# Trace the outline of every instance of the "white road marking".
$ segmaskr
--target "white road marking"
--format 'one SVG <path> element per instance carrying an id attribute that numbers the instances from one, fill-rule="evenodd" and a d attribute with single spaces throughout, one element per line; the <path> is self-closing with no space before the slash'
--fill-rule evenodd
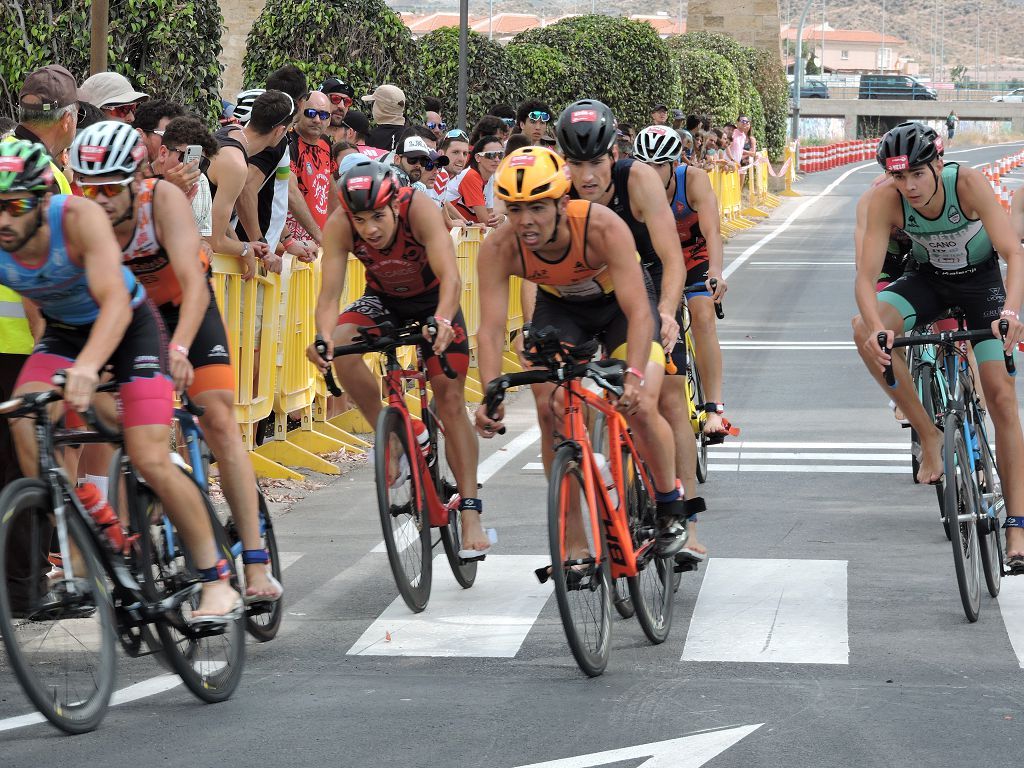
<path id="1" fill-rule="evenodd" d="M 1017 657 L 1020 668 L 1024 669 L 1024 577 L 1008 577 L 1002 579 L 998 603 L 1011 645 Z"/>
<path id="2" fill-rule="evenodd" d="M 680 738 L 595 753 L 562 759 L 530 764 L 518 768 L 589 768 L 645 758 L 643 762 L 635 764 L 635 768 L 698 768 L 761 727 L 763 724 L 750 725 L 710 731 Z"/>
<path id="3" fill-rule="evenodd" d="M 181 678 L 173 674 L 168 674 L 149 679 L 114 692 L 110 703 L 112 707 L 128 703 L 173 689 L 182 684 Z M 39 712 L 25 715 L 0 720 L 0 732 L 20 728 L 47 721 Z"/>
<path id="4" fill-rule="evenodd" d="M 818 664 L 849 664 L 847 603 L 847 562 L 843 560 L 726 559 L 710 558 L 691 621 L 682 657 L 682 661 L 711 661 Z"/>
<path id="5" fill-rule="evenodd" d="M 492 454 L 478 465 L 478 483 L 485 483 L 502 468 L 511 461 L 520 453 L 540 438 L 540 431 L 538 426 L 533 426 L 513 439 L 505 446 Z"/>
<path id="6" fill-rule="evenodd" d="M 396 538 L 402 544 L 399 548 L 399 552 L 404 552 L 412 542 L 418 540 L 419 534 L 415 526 L 411 520 L 406 520 L 396 533 Z M 370 551 L 374 553 L 387 553 L 386 543 L 382 540 Z"/>
<path id="7" fill-rule="evenodd" d="M 729 446 L 741 448 L 774 449 L 814 449 L 835 450 L 839 449 L 878 450 L 908 450 L 908 441 L 898 442 L 808 442 L 742 441 L 730 442 Z"/>
<path id="8" fill-rule="evenodd" d="M 909 450 L 899 453 L 829 453 L 807 452 L 745 452 L 723 450 L 725 451 L 709 451 L 709 459 L 727 458 L 748 460 L 805 460 L 809 459 L 823 461 L 884 461 L 901 462 L 909 459 L 911 454 Z"/>
<path id="9" fill-rule="evenodd" d="M 413 615 L 399 597 L 374 621 L 348 651 L 349 655 L 407 656 L 424 657 L 515 657 L 552 591 L 551 583 L 539 584 L 533 571 L 550 563 L 550 556 L 488 555 L 480 571 L 482 575 L 470 590 L 464 590 L 455 581 L 444 555 L 439 555 L 433 562 L 433 581 L 429 605 L 423 613 Z"/>
<path id="10" fill-rule="evenodd" d="M 814 266 L 855 266 L 855 261 L 757 261 L 749 263 L 752 266 L 771 267 L 780 266 L 791 267 Z"/>
<path id="11" fill-rule="evenodd" d="M 817 464 L 810 465 L 782 464 L 744 464 L 738 466 L 738 472 L 771 472 L 778 473 L 782 472 L 805 473 L 884 474 L 898 474 L 909 473 L 909 469 L 905 467 L 896 467 L 888 465 L 839 465 Z M 728 466 L 735 468 L 737 465 L 720 465 L 709 462 L 709 468 L 724 469 Z"/>

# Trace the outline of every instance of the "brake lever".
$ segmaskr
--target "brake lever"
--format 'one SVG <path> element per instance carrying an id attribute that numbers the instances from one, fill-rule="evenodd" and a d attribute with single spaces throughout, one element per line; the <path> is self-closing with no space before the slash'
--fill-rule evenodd
<path id="1" fill-rule="evenodd" d="M 328 347 L 326 341 L 318 334 L 315 339 L 314 346 L 321 358 L 328 362 L 328 366 L 323 375 L 328 390 L 332 396 L 339 397 L 342 395 L 342 391 L 334 378 L 331 363 L 327 358 Z"/>
<path id="2" fill-rule="evenodd" d="M 896 382 L 895 376 L 891 362 L 884 367 L 884 379 L 887 385 L 891 388 L 896 388 Z M 885 331 L 877 333 L 876 340 L 880 348 L 887 354 L 891 355 L 892 349 L 886 346 L 887 338 L 887 334 Z"/>
<path id="3" fill-rule="evenodd" d="M 447 378 L 453 380 L 457 378 L 457 373 L 453 370 L 448 362 L 446 354 L 442 352 L 437 355 L 441 369 Z M 437 337 L 437 322 L 434 316 L 430 316 L 423 325 L 429 330 L 432 339 Z"/>
<path id="4" fill-rule="evenodd" d="M 497 419 L 496 408 L 502 404 L 505 398 L 505 394 L 509 386 L 508 380 L 504 376 L 496 378 L 489 383 L 485 392 L 484 401 L 487 408 L 487 417 L 493 420 Z M 500 435 L 504 435 L 507 429 L 503 426 L 496 433 Z"/>
<path id="5" fill-rule="evenodd" d="M 715 312 L 718 319 L 724 319 L 725 316 L 724 309 L 720 301 L 715 301 L 714 306 Z M 718 282 L 716 278 L 710 278 L 709 283 L 712 293 L 712 295 L 717 288 Z"/>
<path id="6" fill-rule="evenodd" d="M 1001 319 L 998 326 L 1004 346 L 1004 364 L 1007 371 L 1011 377 L 1016 377 L 1016 369 L 1012 349 L 1009 355 L 1005 351 L 1005 341 L 1009 326 L 1008 320 L 1004 319 Z"/>

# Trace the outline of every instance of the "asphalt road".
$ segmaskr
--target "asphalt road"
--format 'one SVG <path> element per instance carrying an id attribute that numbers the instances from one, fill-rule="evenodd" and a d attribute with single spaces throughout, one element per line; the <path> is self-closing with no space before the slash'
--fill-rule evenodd
<path id="1" fill-rule="evenodd" d="M 441 555 L 429 608 L 415 620 L 402 605 L 383 554 L 371 470 L 365 466 L 333 480 L 277 519 L 277 531 L 286 562 L 287 616 L 281 636 L 267 645 L 250 644 L 246 674 L 231 702 L 202 705 L 179 685 L 148 682 L 164 673 L 151 661 L 120 659 L 118 688 L 150 685 L 167 689 L 112 708 L 98 733 L 65 738 L 47 725 L 11 720 L 32 711 L 9 671 L 0 673 L 0 765 L 10 768 L 40 765 L 283 766 L 548 766 L 744 767 L 999 765 L 1019 760 L 1024 742 L 1024 580 L 1007 579 L 998 601 L 984 596 L 980 622 L 968 625 L 961 609 L 948 545 L 940 527 L 933 489 L 912 485 L 907 432 L 899 428 L 851 346 L 853 210 L 857 198 L 877 172 L 865 163 L 807 177 L 768 222 L 729 240 L 727 318 L 719 326 L 725 352 L 727 412 L 743 433 L 714 451 L 701 530 L 712 556 L 698 573 L 686 575 L 677 598 L 672 635 L 662 646 L 650 646 L 634 621 L 615 620 L 611 663 L 603 676 L 590 681 L 579 672 L 567 648 L 550 588 L 537 585 L 531 569 L 547 561 L 543 477 L 539 470 L 531 399 L 521 395 L 511 411 L 509 434 L 484 445 L 486 521 L 500 536 L 471 591 L 455 588 Z M 971 166 L 1006 155 L 1008 146 L 958 152 L 950 156 Z"/>

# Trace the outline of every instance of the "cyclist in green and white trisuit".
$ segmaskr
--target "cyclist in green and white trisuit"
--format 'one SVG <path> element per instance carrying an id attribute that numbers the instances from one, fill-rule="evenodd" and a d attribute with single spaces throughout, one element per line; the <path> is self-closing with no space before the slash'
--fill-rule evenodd
<path id="1" fill-rule="evenodd" d="M 1019 313 L 1024 293 L 1024 249 L 985 177 L 977 170 L 942 161 L 941 140 L 931 127 L 907 121 L 885 134 L 878 148 L 877 158 L 894 183 L 877 187 L 871 195 L 855 291 L 863 322 L 855 334 L 859 351 L 868 368 L 883 387 L 883 367 L 891 362 L 899 385 L 889 392 L 921 438 L 919 482 L 938 483 L 943 475 L 942 434 L 929 419 L 913 387 L 907 366 L 899 355 L 888 356 L 877 344 L 876 335 L 885 330 L 890 346 L 895 333 L 903 333 L 922 322 L 930 322 L 955 305 L 963 309 L 969 330 L 991 329 L 994 338 L 974 343 L 981 384 L 995 427 L 997 461 L 1007 510 L 1007 567 L 1024 572 L 1024 444 L 1013 381 L 1004 368 L 1003 352 L 1011 352 L 1024 335 Z M 875 294 L 892 227 L 901 228 L 912 241 L 911 256 L 917 267 Z M 1004 344 L 999 340 L 999 320 L 1008 320 L 1009 330 Z M 1005 288 L 998 263 L 997 250 L 1008 264 Z"/>

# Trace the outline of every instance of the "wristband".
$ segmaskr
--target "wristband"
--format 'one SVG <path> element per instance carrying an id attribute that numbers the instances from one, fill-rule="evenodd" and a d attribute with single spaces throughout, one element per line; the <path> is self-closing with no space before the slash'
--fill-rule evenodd
<path id="1" fill-rule="evenodd" d="M 1000 313 L 1000 317 L 1013 317 L 1014 319 L 1019 321 L 1019 314 L 1015 311 L 1008 309 L 1003 309 Z"/>
<path id="2" fill-rule="evenodd" d="M 281 242 L 281 246 L 286 249 L 293 243 L 294 243 L 296 238 L 290 235 L 287 239 Z"/>
<path id="3" fill-rule="evenodd" d="M 625 373 L 634 375 L 639 381 L 640 386 L 643 387 L 645 382 L 645 377 L 641 371 L 634 367 L 630 367 L 626 369 Z"/>
<path id="4" fill-rule="evenodd" d="M 444 325 L 449 328 L 452 328 L 452 321 L 440 315 L 435 315 L 434 317 L 435 321 Z"/>
<path id="5" fill-rule="evenodd" d="M 183 345 L 177 344 L 170 344 L 169 347 L 169 351 L 177 352 L 182 355 L 187 359 L 189 355 L 189 349 Z"/>

